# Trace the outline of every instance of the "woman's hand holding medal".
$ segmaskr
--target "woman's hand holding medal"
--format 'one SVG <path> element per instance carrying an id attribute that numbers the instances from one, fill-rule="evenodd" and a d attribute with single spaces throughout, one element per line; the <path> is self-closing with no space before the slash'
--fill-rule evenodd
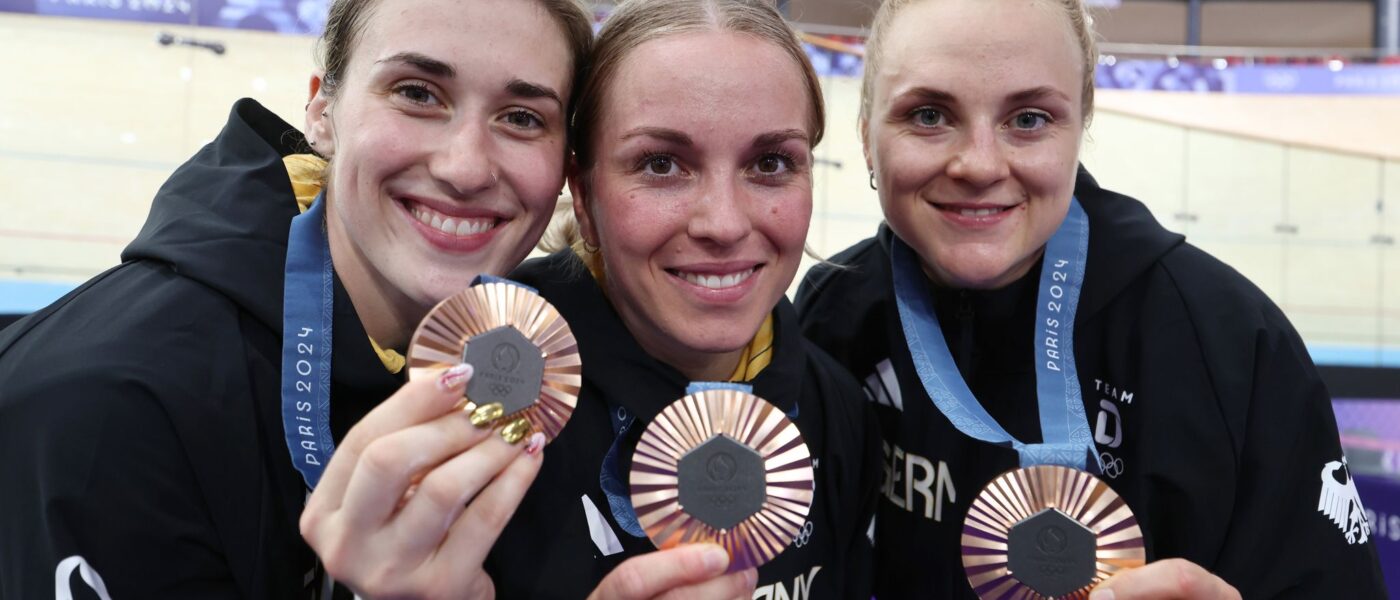
<path id="1" fill-rule="evenodd" d="M 627 560 L 612 571 L 589 596 L 589 600 L 645 600 L 654 599 L 679 600 L 688 599 L 751 598 L 757 579 L 756 569 L 751 568 L 725 574 L 730 561 L 727 551 L 715 544 L 691 544 L 654 552 Z"/>
<path id="2" fill-rule="evenodd" d="M 510 444 L 493 428 L 473 426 L 469 413 L 456 409 L 474 369 L 464 365 L 443 371 L 438 377 L 414 379 L 377 407 L 348 432 L 307 503 L 300 522 L 301 533 L 320 558 L 328 574 L 365 598 L 389 596 L 493 598 L 495 586 L 481 565 L 539 471 L 545 439 L 543 433 L 532 434 L 524 443 Z"/>

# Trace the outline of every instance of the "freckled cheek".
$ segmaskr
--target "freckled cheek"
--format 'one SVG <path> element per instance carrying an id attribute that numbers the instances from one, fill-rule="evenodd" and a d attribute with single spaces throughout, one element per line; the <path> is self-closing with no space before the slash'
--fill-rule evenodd
<path id="1" fill-rule="evenodd" d="M 643 263 L 650 257 L 669 252 L 673 254 L 681 249 L 678 245 L 668 243 L 677 238 L 684 237 L 686 230 L 684 220 L 654 199 L 640 198 L 630 194 L 624 198 L 617 198 L 612 201 L 604 200 L 597 217 L 598 234 L 603 244 L 610 245 L 615 249 L 614 258 L 627 264 Z"/>
<path id="2" fill-rule="evenodd" d="M 782 200 L 774 203 L 765 214 L 761 213 L 761 220 L 754 224 L 774 243 L 779 251 L 800 251 L 807 237 L 811 219 L 811 204 L 810 195 L 803 195 Z"/>

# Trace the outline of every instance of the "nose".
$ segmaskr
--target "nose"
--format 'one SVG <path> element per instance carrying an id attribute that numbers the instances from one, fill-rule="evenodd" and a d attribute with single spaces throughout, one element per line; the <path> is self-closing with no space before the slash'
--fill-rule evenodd
<path id="1" fill-rule="evenodd" d="M 432 152 L 428 164 L 430 174 L 439 185 L 445 188 L 444 192 L 458 198 L 472 197 L 499 184 L 499 175 L 496 157 L 498 149 L 486 123 L 468 120 L 459 126 L 448 130 L 442 144 Z"/>
<path id="2" fill-rule="evenodd" d="M 978 126 L 966 131 L 962 137 L 947 170 L 950 176 L 964 181 L 976 187 L 987 187 L 1009 176 L 1009 166 L 1005 151 L 993 127 Z"/>
<path id="3" fill-rule="evenodd" d="M 688 234 L 695 239 L 708 241 L 719 246 L 731 246 L 745 239 L 752 230 L 752 223 L 748 213 L 751 203 L 747 202 L 742 189 L 743 182 L 738 180 L 741 176 L 735 172 L 734 177 L 714 177 L 704 188 L 701 195 L 692 212 L 688 227 Z"/>

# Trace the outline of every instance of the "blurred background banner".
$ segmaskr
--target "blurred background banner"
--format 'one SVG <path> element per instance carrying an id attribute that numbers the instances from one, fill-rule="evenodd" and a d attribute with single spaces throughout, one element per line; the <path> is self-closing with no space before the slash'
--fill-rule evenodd
<path id="1" fill-rule="evenodd" d="M 1329 60 L 1327 64 L 1299 65 L 1232 65 L 1224 57 L 1207 62 L 1194 63 L 1178 60 L 1117 60 L 1101 63 L 1096 71 L 1096 86 L 1101 89 L 1113 89 L 1266 94 L 1368 94 L 1391 95 L 1400 94 L 1400 69 L 1392 65 L 1362 64 L 1346 64 L 1340 60 Z"/>
<path id="2" fill-rule="evenodd" d="M 324 26 L 329 0 L 0 0 L 0 11 L 55 16 L 132 21 L 268 31 L 297 34 L 318 34 Z"/>

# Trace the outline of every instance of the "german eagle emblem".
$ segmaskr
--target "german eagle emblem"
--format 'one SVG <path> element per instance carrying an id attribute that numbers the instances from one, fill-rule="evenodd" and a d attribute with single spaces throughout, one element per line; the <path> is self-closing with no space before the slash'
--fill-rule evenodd
<path id="1" fill-rule="evenodd" d="M 1317 510 L 1326 516 L 1342 530 L 1349 544 L 1365 544 L 1369 538 L 1370 526 L 1345 458 L 1339 461 L 1327 462 L 1320 474 L 1322 486 Z"/>

